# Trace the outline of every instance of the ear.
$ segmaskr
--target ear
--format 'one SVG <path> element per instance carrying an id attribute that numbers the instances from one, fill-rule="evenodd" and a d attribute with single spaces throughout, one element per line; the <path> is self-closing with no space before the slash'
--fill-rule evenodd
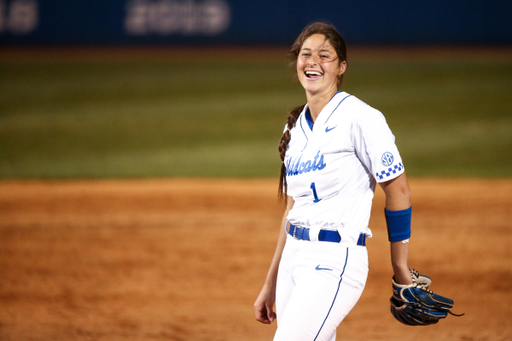
<path id="1" fill-rule="evenodd" d="M 347 63 L 346 61 L 342 61 L 339 66 L 340 68 L 339 73 L 338 71 L 338 76 L 340 76 L 344 74 L 347 68 Z"/>

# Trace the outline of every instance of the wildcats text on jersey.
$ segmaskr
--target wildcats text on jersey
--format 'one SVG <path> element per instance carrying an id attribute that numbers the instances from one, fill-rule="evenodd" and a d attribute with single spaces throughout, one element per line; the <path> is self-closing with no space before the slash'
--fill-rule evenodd
<path id="1" fill-rule="evenodd" d="M 325 168 L 326 164 L 324 160 L 324 155 L 320 155 L 320 150 L 319 150 L 313 160 L 308 160 L 304 162 L 301 162 L 302 154 L 296 157 L 297 158 L 290 157 L 286 165 L 287 172 L 286 173 L 287 176 L 292 176 L 304 173 L 307 173 L 311 171 L 321 170 Z"/>

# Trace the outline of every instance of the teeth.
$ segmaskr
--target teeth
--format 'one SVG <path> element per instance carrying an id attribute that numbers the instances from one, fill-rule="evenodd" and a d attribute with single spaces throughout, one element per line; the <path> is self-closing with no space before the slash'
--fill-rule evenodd
<path id="1" fill-rule="evenodd" d="M 320 72 L 316 71 L 306 71 L 305 74 L 309 76 L 320 76 L 321 74 Z"/>

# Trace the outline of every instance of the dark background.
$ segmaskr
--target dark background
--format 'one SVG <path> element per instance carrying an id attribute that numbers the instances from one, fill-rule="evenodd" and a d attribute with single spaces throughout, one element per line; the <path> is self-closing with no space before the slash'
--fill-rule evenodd
<path id="1" fill-rule="evenodd" d="M 289 44 L 306 24 L 315 20 L 325 20 L 334 23 L 343 34 L 349 44 L 373 45 L 377 44 L 412 45 L 424 44 L 493 45 L 512 44 L 512 0 L 467 0 L 435 1 L 421 0 L 413 1 L 399 0 L 387 1 L 369 0 L 317 1 L 265 0 L 238 1 L 228 0 L 93 0 L 86 1 L 38 0 L 0 0 L 0 45 L 89 44 L 129 44 L 200 45 L 208 44 L 235 45 L 260 44 Z"/>

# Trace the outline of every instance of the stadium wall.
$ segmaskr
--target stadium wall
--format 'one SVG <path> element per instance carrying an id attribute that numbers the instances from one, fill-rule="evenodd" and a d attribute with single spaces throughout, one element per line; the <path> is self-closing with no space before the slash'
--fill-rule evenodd
<path id="1" fill-rule="evenodd" d="M 49 0 L 0 0 L 0 45 L 117 45 L 124 44 L 203 45 L 289 44 L 307 22 L 321 19 L 334 23 L 351 44 L 409 45 L 414 44 L 507 45 L 512 43 L 512 0 L 387 0 L 340 0 L 336 1 L 320 0 L 311 1 L 297 0 L 248 0 L 244 1 L 226 0 L 99 0 L 77 1 Z"/>

